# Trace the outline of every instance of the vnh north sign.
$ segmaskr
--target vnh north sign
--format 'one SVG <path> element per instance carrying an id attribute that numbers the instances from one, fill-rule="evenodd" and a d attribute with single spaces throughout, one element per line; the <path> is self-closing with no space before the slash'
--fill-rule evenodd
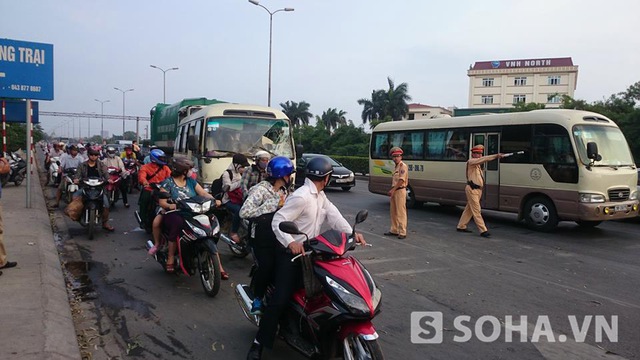
<path id="1" fill-rule="evenodd" d="M 54 100 L 53 83 L 53 44 L 47 44 L 5 39 L 0 39 L 0 98 L 34 99 L 45 100 Z"/>

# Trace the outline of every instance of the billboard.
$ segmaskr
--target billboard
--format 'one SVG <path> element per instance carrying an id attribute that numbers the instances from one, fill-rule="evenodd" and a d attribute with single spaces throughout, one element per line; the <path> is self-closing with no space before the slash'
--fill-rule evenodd
<path id="1" fill-rule="evenodd" d="M 49 100 L 54 100 L 53 83 L 53 45 L 0 38 L 0 98 L 30 99 Z"/>
<path id="2" fill-rule="evenodd" d="M 0 99 L 0 108 L 5 119 L 9 123 L 26 123 L 26 101 L 22 100 L 8 99 Z M 36 100 L 31 102 L 32 110 L 32 120 L 33 124 L 39 123 L 39 104 Z"/>

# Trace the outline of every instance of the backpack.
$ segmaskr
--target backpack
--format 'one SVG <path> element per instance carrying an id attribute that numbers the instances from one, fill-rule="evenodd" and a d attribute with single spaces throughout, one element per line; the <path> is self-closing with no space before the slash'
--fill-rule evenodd
<path id="1" fill-rule="evenodd" d="M 211 185 L 210 190 L 210 194 L 217 198 L 221 198 L 223 193 L 222 189 L 223 185 L 223 176 L 222 174 L 219 178 L 214 180 Z"/>

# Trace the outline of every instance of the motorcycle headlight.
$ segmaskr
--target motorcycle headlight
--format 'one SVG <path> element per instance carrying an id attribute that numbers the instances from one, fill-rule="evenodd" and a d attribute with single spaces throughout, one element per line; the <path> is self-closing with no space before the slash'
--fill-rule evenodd
<path id="1" fill-rule="evenodd" d="M 585 203 L 601 203 L 605 202 L 605 196 L 601 194 L 585 193 L 580 193 L 580 202 Z"/>
<path id="2" fill-rule="evenodd" d="M 212 202 L 210 199 L 202 204 L 202 212 L 205 213 L 209 211 L 211 207 L 212 203 Z"/>
<path id="3" fill-rule="evenodd" d="M 205 231 L 196 226 L 192 225 L 189 221 L 185 221 L 193 232 L 200 237 L 206 237 L 207 235 Z M 197 205 L 199 206 L 200 205 L 196 204 Z"/>
<path id="4" fill-rule="evenodd" d="M 363 268 L 363 272 L 367 278 L 370 284 L 373 289 L 372 299 L 373 307 L 374 310 L 377 309 L 381 300 L 381 292 L 377 287 L 375 283 L 375 282 L 370 274 L 367 270 Z"/>
<path id="5" fill-rule="evenodd" d="M 340 299 L 352 310 L 365 314 L 370 312 L 369 308 L 365 301 L 360 297 L 353 294 L 338 283 L 328 276 L 326 276 L 326 280 L 329 285 L 333 288 Z"/>

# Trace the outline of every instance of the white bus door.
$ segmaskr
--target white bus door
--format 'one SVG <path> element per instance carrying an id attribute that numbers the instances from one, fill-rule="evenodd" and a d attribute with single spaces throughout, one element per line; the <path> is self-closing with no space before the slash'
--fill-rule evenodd
<path id="1" fill-rule="evenodd" d="M 481 207 L 489 209 L 498 209 L 499 207 L 500 182 L 499 165 L 499 160 L 494 160 L 484 164 L 484 176 L 485 182 L 481 202 Z M 479 144 L 483 145 L 485 149 L 484 155 L 489 155 L 499 153 L 499 133 L 472 133 L 472 147 Z"/>

